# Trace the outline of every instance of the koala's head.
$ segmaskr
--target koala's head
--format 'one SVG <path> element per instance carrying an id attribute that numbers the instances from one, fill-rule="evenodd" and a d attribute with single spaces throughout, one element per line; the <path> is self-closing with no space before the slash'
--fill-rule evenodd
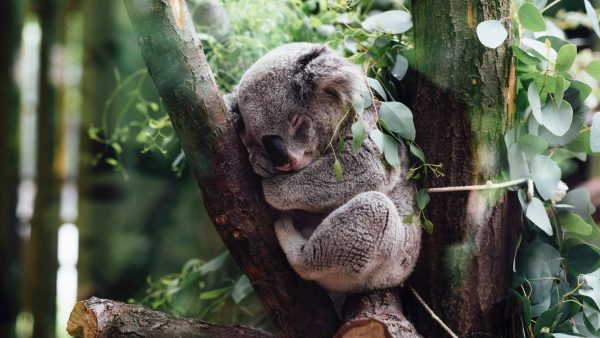
<path id="1" fill-rule="evenodd" d="M 358 66 L 352 64 L 324 45 L 304 43 L 295 43 L 282 46 L 268 53 L 251 66 L 241 79 L 237 90 L 237 106 L 243 122 L 238 131 L 249 153 L 251 163 L 255 172 L 262 177 L 270 177 L 274 174 L 300 170 L 319 157 L 325 150 L 333 135 L 336 125 L 351 106 L 352 101 L 362 92 L 366 91 L 366 85 L 362 74 Z"/>

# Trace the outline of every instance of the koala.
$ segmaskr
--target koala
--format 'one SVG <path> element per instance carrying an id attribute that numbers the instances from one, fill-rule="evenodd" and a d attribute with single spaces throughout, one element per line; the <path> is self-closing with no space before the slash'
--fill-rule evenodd
<path id="1" fill-rule="evenodd" d="M 352 103 L 361 93 L 368 92 L 365 79 L 358 66 L 352 64 L 324 45 L 307 43 L 293 43 L 276 48 L 261 58 L 245 72 L 235 91 L 224 98 L 232 114 L 237 117 L 238 133 L 248 152 L 250 162 L 255 173 L 261 177 L 264 196 L 268 204 L 280 212 L 280 218 L 275 224 L 276 236 L 291 266 L 303 279 L 315 281 L 329 291 L 339 293 L 355 293 L 401 285 L 413 270 L 420 249 L 421 229 L 417 216 L 412 218 L 413 224 L 406 224 L 404 218 L 415 211 L 415 188 L 406 176 L 409 164 L 406 149 L 400 146 L 399 154 L 402 164 L 398 169 L 386 165 L 376 144 L 367 137 L 362 147 L 354 154 L 351 148 L 352 139 L 350 127 L 355 114 L 347 114 L 352 108 Z M 305 232 L 299 227 L 298 214 L 318 215 L 316 227 Z M 332 152 L 330 144 L 333 137 L 336 149 L 338 136 L 334 134 L 339 123 L 338 133 L 344 140 L 343 151 Z M 332 169 L 336 157 L 342 163 L 343 178 L 338 182 Z"/>

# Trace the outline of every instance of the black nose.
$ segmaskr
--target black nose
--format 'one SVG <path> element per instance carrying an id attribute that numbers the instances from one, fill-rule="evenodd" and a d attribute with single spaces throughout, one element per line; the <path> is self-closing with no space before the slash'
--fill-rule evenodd
<path id="1" fill-rule="evenodd" d="M 289 160 L 287 148 L 284 143 L 282 138 L 275 136 L 266 136 L 262 138 L 263 146 L 265 150 L 271 161 L 275 167 L 280 166 L 287 164 Z"/>

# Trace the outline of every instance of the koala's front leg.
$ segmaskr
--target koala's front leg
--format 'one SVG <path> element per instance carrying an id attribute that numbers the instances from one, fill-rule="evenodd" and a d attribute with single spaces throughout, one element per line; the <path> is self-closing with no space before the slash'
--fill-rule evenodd
<path id="1" fill-rule="evenodd" d="M 299 172 L 279 175 L 263 180 L 263 187 L 265 198 L 270 205 L 279 210 L 290 210 L 297 209 L 312 212 L 330 212 L 336 207 L 345 203 L 358 193 L 368 191 L 379 191 L 384 192 L 389 187 L 393 185 L 393 180 L 397 179 L 395 172 L 386 169 L 376 145 L 368 138 L 356 154 L 352 153 L 350 139 L 345 144 L 344 151 L 336 155 L 342 165 L 344 174 L 342 180 L 338 182 L 333 171 L 334 156 L 328 153 Z"/>
<path id="2" fill-rule="evenodd" d="M 412 271 L 417 259 L 420 246 L 421 231 L 417 224 L 404 224 L 393 202 L 384 194 L 372 191 L 359 194 L 326 217 L 307 241 L 294 227 L 290 218 L 284 217 L 274 225 L 278 240 L 287 257 L 290 264 L 301 277 L 308 280 L 314 280 L 330 291 L 347 293 L 392 287 L 401 284 Z"/>

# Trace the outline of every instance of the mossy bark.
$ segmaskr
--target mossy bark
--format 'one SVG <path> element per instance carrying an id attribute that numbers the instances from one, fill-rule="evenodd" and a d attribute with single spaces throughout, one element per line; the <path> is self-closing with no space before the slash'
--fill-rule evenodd
<path id="1" fill-rule="evenodd" d="M 478 40 L 476 33 L 477 24 L 485 20 L 499 19 L 510 29 L 510 1 L 452 0 L 442 2 L 431 0 L 413 0 L 417 81 L 414 100 L 414 115 L 418 138 L 417 142 L 427 154 L 430 163 L 443 163 L 444 177 L 429 177 L 430 187 L 484 184 L 487 180 L 500 181 L 505 152 L 503 138 L 514 110 L 514 71 L 510 50 L 511 38 L 496 49 L 485 48 Z M 432 194 L 427 213 L 435 226 L 432 235 L 425 235 L 417 270 L 411 282 L 439 316 L 461 337 L 497 336 L 505 325 L 508 292 L 511 278 L 510 265 L 516 227 L 508 221 L 505 189 L 489 192 L 463 192 Z M 419 332 L 425 336 L 444 336 L 441 330 L 423 311 L 419 311 L 415 323 Z"/>

